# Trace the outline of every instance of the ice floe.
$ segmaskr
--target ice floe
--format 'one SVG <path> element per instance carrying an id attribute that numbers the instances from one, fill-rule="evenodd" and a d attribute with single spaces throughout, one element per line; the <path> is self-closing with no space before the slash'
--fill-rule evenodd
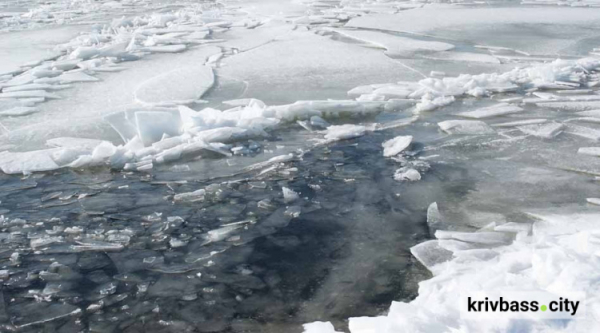
<path id="1" fill-rule="evenodd" d="M 505 103 L 501 103 L 493 106 L 479 109 L 478 110 L 459 113 L 456 115 L 467 118 L 479 119 L 500 116 L 517 113 L 524 111 L 523 109 L 517 106 L 511 105 Z"/>
<path id="2" fill-rule="evenodd" d="M 496 132 L 489 126 L 485 122 L 476 120 L 449 120 L 438 123 L 438 126 L 445 132 L 449 134 L 477 135 L 492 134 Z"/>
<path id="3" fill-rule="evenodd" d="M 400 153 L 410 146 L 411 142 L 412 142 L 413 138 L 412 136 L 399 136 L 392 139 L 386 141 L 381 144 L 384 149 L 383 154 L 385 157 L 389 157 L 394 156 Z"/>

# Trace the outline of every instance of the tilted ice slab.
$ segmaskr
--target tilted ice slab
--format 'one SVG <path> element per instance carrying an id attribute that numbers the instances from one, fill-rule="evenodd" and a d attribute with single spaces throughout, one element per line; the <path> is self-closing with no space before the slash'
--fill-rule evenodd
<path id="1" fill-rule="evenodd" d="M 211 66 L 198 66 L 196 67 L 188 67 L 176 69 L 153 78 L 141 84 L 135 92 L 135 98 L 137 102 L 147 105 L 167 105 L 188 104 L 198 100 L 214 85 L 214 75 Z"/>

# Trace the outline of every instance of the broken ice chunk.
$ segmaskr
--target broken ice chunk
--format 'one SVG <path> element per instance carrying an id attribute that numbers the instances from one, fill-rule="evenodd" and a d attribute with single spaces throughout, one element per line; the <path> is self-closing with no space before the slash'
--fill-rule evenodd
<path id="1" fill-rule="evenodd" d="M 576 125 L 568 124 L 563 132 L 573 135 L 581 137 L 595 141 L 600 141 L 600 130 L 598 130 L 591 128 Z"/>
<path id="2" fill-rule="evenodd" d="M 179 115 L 171 112 L 149 111 L 139 111 L 135 113 L 135 118 L 138 136 L 146 147 L 152 145 L 152 143 L 160 141 L 164 135 L 175 136 L 181 134 L 182 125 Z"/>
<path id="3" fill-rule="evenodd" d="M 414 257 L 426 267 L 431 270 L 435 266 L 442 263 L 449 261 L 452 257 L 452 252 L 440 247 L 438 240 L 429 240 L 412 247 L 410 250 Z"/>
<path id="4" fill-rule="evenodd" d="M 454 96 L 442 96 L 431 99 L 424 96 L 421 100 L 416 106 L 413 112 L 414 114 L 418 114 L 424 112 L 432 111 L 439 108 L 450 104 L 454 102 L 455 100 Z"/>
<path id="5" fill-rule="evenodd" d="M 449 134 L 477 135 L 492 134 L 496 132 L 489 126 L 485 122 L 476 120 L 449 120 L 438 123 L 438 126 L 445 132 Z"/>
<path id="6" fill-rule="evenodd" d="M 421 174 L 416 170 L 412 168 L 407 167 L 403 167 L 396 170 L 393 177 L 397 181 L 417 181 L 421 179 Z"/>
<path id="7" fill-rule="evenodd" d="M 412 136 L 398 136 L 394 138 L 386 141 L 381 144 L 384 149 L 383 153 L 384 157 L 389 157 L 394 156 L 398 154 L 403 151 L 410 146 L 413 138 Z"/>
<path id="8" fill-rule="evenodd" d="M 562 124 L 552 122 L 554 123 L 540 124 L 536 124 L 521 126 L 516 127 L 521 131 L 526 134 L 546 139 L 550 139 L 555 137 L 560 134 L 564 130 L 565 126 Z"/>
<path id="9" fill-rule="evenodd" d="M 188 202 L 203 201 L 205 197 L 206 192 L 204 189 L 200 189 L 195 191 L 177 194 L 174 196 L 174 200 L 177 201 L 186 201 Z"/>
<path id="10" fill-rule="evenodd" d="M 443 223 L 443 221 L 442 216 L 440 212 L 438 207 L 437 202 L 431 203 L 427 210 L 427 222 L 429 229 L 430 235 L 433 236 L 435 235 L 435 231 L 440 230 Z"/>
<path id="11" fill-rule="evenodd" d="M 329 322 L 311 322 L 313 323 L 303 324 L 304 329 L 303 333 L 341 333 L 335 330 L 334 326 Z"/>
<path id="12" fill-rule="evenodd" d="M 581 154 L 593 156 L 600 157 L 600 147 L 581 147 L 580 149 L 579 147 L 578 153 Z"/>
<path id="13" fill-rule="evenodd" d="M 435 234 L 436 238 L 441 239 L 453 239 L 471 243 L 476 243 L 492 245 L 497 245 L 508 244 L 512 242 L 514 238 L 514 235 L 508 233 L 498 232 L 461 232 L 449 231 L 437 230 Z"/>
<path id="14" fill-rule="evenodd" d="M 512 105 L 505 103 L 501 103 L 490 107 L 481 108 L 474 111 L 464 112 L 457 114 L 459 116 L 476 119 L 488 118 L 493 117 L 511 114 L 518 113 L 524 111 L 523 109 L 517 106 Z"/>
<path id="15" fill-rule="evenodd" d="M 327 127 L 327 132 L 325 136 L 325 139 L 332 141 L 344 140 L 359 137 L 365 134 L 367 130 L 365 126 L 349 124 L 343 125 L 335 125 Z"/>
<path id="16" fill-rule="evenodd" d="M 496 127 L 512 127 L 526 125 L 540 124 L 544 123 L 548 121 L 547 119 L 529 119 L 525 120 L 522 120 L 509 122 L 494 124 L 491 126 Z"/>
<path id="17" fill-rule="evenodd" d="M 208 231 L 206 235 L 205 236 L 206 240 L 210 242 L 217 242 L 222 240 L 228 237 L 231 233 L 240 228 L 244 227 L 243 223 L 238 225 L 232 225 L 226 226 L 221 228 Z"/>
<path id="18" fill-rule="evenodd" d="M 599 205 L 600 207 L 600 198 L 587 198 L 586 200 L 587 202 L 595 205 Z"/>
<path id="19" fill-rule="evenodd" d="M 310 119 L 310 125 L 314 127 L 321 128 L 325 129 L 326 128 L 330 126 L 330 124 L 322 118 L 318 116 L 312 116 Z"/>
<path id="20" fill-rule="evenodd" d="M 298 199 L 299 198 L 299 194 L 296 192 L 286 187 L 282 187 L 283 196 L 285 204 L 290 203 Z"/>
<path id="21" fill-rule="evenodd" d="M 135 92 L 135 97 L 138 102 L 151 105 L 164 105 L 187 104 L 195 101 L 201 98 L 214 84 L 214 75 L 211 66 L 196 66 L 176 69 L 152 78 L 141 84 Z"/>

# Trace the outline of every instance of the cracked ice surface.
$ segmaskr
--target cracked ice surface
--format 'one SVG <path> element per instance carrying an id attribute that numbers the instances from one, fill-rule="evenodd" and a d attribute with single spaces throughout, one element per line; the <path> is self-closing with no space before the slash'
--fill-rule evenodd
<path id="1" fill-rule="evenodd" d="M 270 0 L 236 1 L 9 1 L 0 4 L 0 185 L 0 330 L 78 332 L 300 332 L 304 323 L 305 332 L 424 332 L 504 330 L 592 332 L 598 328 L 598 198 L 600 122 L 598 39 L 594 32 L 600 23 L 595 1 L 531 1 L 481 4 L 475 1 L 452 1 L 453 5 L 410 1 L 347 0 L 286 2 Z M 463 289 L 502 290 L 586 291 L 588 314 L 584 320 L 475 323 L 461 318 L 455 305 L 457 294 Z"/>

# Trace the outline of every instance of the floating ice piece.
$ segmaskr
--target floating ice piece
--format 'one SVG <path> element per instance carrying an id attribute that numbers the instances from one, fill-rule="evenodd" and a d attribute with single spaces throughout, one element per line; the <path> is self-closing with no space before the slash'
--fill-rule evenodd
<path id="1" fill-rule="evenodd" d="M 600 157 L 600 147 L 581 147 L 580 149 L 579 147 L 578 153 L 581 154 L 593 156 Z"/>
<path id="2" fill-rule="evenodd" d="M 509 244 L 514 240 L 514 235 L 509 233 L 499 232 L 463 232 L 449 231 L 437 230 L 435 234 L 436 238 L 441 239 L 453 239 L 471 243 L 477 243 L 491 245 L 496 245 Z"/>
<path id="3" fill-rule="evenodd" d="M 334 326 L 329 322 L 311 322 L 313 323 L 303 324 L 304 329 L 303 333 L 341 333 L 335 330 Z"/>
<path id="4" fill-rule="evenodd" d="M 190 67 L 180 68 L 160 75 L 150 79 L 139 86 L 135 92 L 135 97 L 137 101 L 144 104 L 157 105 L 164 105 L 187 104 L 201 98 L 214 84 L 214 75 L 211 66 L 198 66 Z"/>
<path id="5" fill-rule="evenodd" d="M 0 116 L 23 116 L 38 112 L 40 110 L 35 107 L 16 107 L 11 109 L 0 111 Z"/>
<path id="6" fill-rule="evenodd" d="M 322 118 L 318 116 L 312 116 L 310 119 L 310 125 L 314 127 L 321 128 L 325 129 L 326 128 L 330 126 L 330 124 Z"/>
<path id="7" fill-rule="evenodd" d="M 60 168 L 51 157 L 51 153 L 57 151 L 54 149 L 50 149 L 48 150 L 42 150 L 26 152 L 0 152 L 0 169 L 7 174 L 14 174 L 34 172 L 54 170 Z"/>
<path id="8" fill-rule="evenodd" d="M 417 181 L 421 179 L 421 174 L 415 169 L 407 167 L 403 167 L 396 170 L 393 177 L 395 181 Z"/>
<path id="9" fill-rule="evenodd" d="M 95 251 L 118 251 L 123 249 L 125 245 L 118 243 L 113 243 L 88 239 L 84 240 L 76 240 L 77 245 L 72 246 L 73 250 L 78 252 Z"/>
<path id="10" fill-rule="evenodd" d="M 509 122 L 494 124 L 491 126 L 496 127 L 513 127 L 525 125 L 530 125 L 546 123 L 549 120 L 545 119 L 525 119 L 527 120 L 522 120 Z"/>
<path id="11" fill-rule="evenodd" d="M 485 122 L 476 120 L 449 120 L 438 123 L 438 126 L 445 132 L 449 134 L 479 135 L 492 134 L 496 132 L 489 126 Z"/>
<path id="12" fill-rule="evenodd" d="M 284 203 L 288 204 L 298 199 L 299 198 L 299 194 L 296 192 L 286 187 L 282 187 L 283 196 L 284 200 Z"/>
<path id="13" fill-rule="evenodd" d="M 600 198 L 587 198 L 586 200 L 587 202 L 595 205 L 599 205 L 600 207 Z"/>
<path id="14" fill-rule="evenodd" d="M 500 116 L 517 113 L 524 111 L 523 109 L 517 106 L 512 105 L 504 103 L 501 103 L 490 107 L 482 108 L 472 111 L 459 113 L 456 115 L 468 118 L 479 119 Z"/>
<path id="15" fill-rule="evenodd" d="M 263 168 L 270 165 L 279 163 L 283 163 L 291 161 L 295 159 L 295 155 L 291 153 L 288 154 L 282 155 L 281 155 L 273 157 L 266 161 L 262 162 L 256 163 L 247 167 L 248 170 L 253 170 Z"/>
<path id="16" fill-rule="evenodd" d="M 394 156 L 405 150 L 411 144 L 413 137 L 411 136 L 398 136 L 394 138 L 381 143 L 384 149 L 383 153 L 384 157 L 389 157 Z"/>
<path id="17" fill-rule="evenodd" d="M 47 92 L 43 90 L 28 90 L 26 91 L 16 91 L 10 92 L 0 93 L 0 98 L 34 98 L 39 97 L 51 99 L 58 99 L 62 98 L 58 95 Z"/>
<path id="18" fill-rule="evenodd" d="M 180 193 L 175 195 L 174 197 L 174 201 L 184 201 L 188 202 L 203 201 L 205 197 L 206 192 L 204 189 L 200 189 L 192 192 Z"/>
<path id="19" fill-rule="evenodd" d="M 427 222 L 431 236 L 435 236 L 435 231 L 439 230 L 444 222 L 441 214 L 438 207 L 437 202 L 433 202 L 435 203 L 430 204 L 427 210 Z"/>
<path id="20" fill-rule="evenodd" d="M 595 141 L 600 141 L 600 130 L 598 130 L 591 128 L 576 125 L 568 124 L 563 132 L 573 135 L 581 137 Z"/>
<path id="21" fill-rule="evenodd" d="M 350 139 L 362 136 L 366 133 L 367 129 L 365 126 L 349 124 L 343 125 L 337 125 L 329 126 L 326 133 L 325 138 L 330 141 L 334 141 Z"/>
<path id="22" fill-rule="evenodd" d="M 551 122 L 553 123 L 536 124 L 521 126 L 516 127 L 521 131 L 526 134 L 545 139 L 550 139 L 555 137 L 561 133 L 565 128 L 564 124 L 557 123 Z"/>
<path id="23" fill-rule="evenodd" d="M 139 111 L 135 113 L 135 120 L 138 136 L 146 147 L 151 145 L 152 143 L 160 141 L 165 134 L 169 136 L 175 136 L 180 134 L 182 129 L 181 119 L 178 113 L 154 111 Z"/>
<path id="24" fill-rule="evenodd" d="M 229 225 L 221 228 L 208 231 L 206 235 L 206 240 L 212 242 L 217 242 L 223 240 L 236 230 L 241 228 L 245 225 L 241 224 L 238 224 L 240 225 Z"/>
<path id="25" fill-rule="evenodd" d="M 414 257 L 426 267 L 431 270 L 435 270 L 435 266 L 442 263 L 446 262 L 452 258 L 452 252 L 449 251 L 441 247 L 438 240 L 429 240 L 412 247 L 410 250 Z"/>

